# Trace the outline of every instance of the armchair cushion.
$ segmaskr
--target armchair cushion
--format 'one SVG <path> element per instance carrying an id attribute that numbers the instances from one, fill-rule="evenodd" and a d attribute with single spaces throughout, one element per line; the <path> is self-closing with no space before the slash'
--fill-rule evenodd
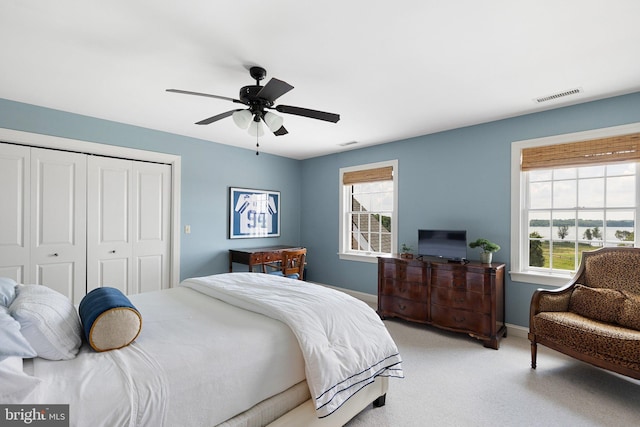
<path id="1" fill-rule="evenodd" d="M 640 332 L 623 327 L 593 320 L 571 312 L 548 312 L 539 314 L 534 320 L 536 333 L 550 341 L 573 349 L 583 354 L 598 358 L 636 370 L 640 370 L 640 362 L 638 362 L 638 354 L 640 354 Z"/>
<path id="2" fill-rule="evenodd" d="M 629 294 L 625 292 L 627 296 L 622 305 L 618 321 L 620 325 L 624 326 L 640 331 L 640 295 Z"/>
<path id="3" fill-rule="evenodd" d="M 601 288 L 593 288 L 577 284 L 572 292 L 569 304 L 569 311 L 591 319 L 609 323 L 617 323 L 625 300 L 625 296 L 619 291 L 613 289 Z"/>

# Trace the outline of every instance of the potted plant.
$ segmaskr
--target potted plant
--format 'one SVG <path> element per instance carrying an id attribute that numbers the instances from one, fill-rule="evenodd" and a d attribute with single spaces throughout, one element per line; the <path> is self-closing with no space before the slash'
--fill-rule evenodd
<path id="1" fill-rule="evenodd" d="M 412 249 L 412 247 L 407 245 L 408 244 L 403 243 L 401 249 L 401 258 L 409 259 L 413 259 L 413 254 L 411 253 Z"/>
<path id="2" fill-rule="evenodd" d="M 484 238 L 480 238 L 468 244 L 470 248 L 474 248 L 478 247 L 482 249 L 480 256 L 481 263 L 486 264 L 490 264 L 492 261 L 492 254 L 500 250 L 500 246 Z"/>

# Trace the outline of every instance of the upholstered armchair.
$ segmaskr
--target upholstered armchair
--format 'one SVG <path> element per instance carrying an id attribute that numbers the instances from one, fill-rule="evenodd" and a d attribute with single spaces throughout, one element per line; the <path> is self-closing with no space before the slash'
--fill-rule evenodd
<path id="1" fill-rule="evenodd" d="M 609 247 L 583 253 L 579 270 L 567 285 L 553 290 L 538 290 L 533 294 L 530 307 L 529 333 L 528 337 L 531 342 L 531 367 L 536 368 L 537 344 L 541 344 L 587 363 L 640 380 L 640 248 Z"/>

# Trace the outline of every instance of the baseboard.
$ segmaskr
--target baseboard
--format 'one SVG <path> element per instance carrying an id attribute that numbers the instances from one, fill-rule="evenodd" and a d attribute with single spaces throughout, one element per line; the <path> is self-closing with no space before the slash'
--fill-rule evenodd
<path id="1" fill-rule="evenodd" d="M 356 291 L 338 287 L 315 282 L 313 283 L 330 288 L 343 292 L 365 302 L 370 305 L 377 308 L 377 295 Z M 528 327 L 524 327 L 519 325 L 511 324 L 507 323 L 506 326 L 507 326 L 508 336 L 518 337 L 521 338 L 528 339 Z"/>
<path id="2" fill-rule="evenodd" d="M 339 287 L 328 285 L 322 283 L 312 282 L 313 283 L 319 285 L 337 290 L 347 294 L 368 304 L 377 307 L 377 295 L 361 292 Z"/>

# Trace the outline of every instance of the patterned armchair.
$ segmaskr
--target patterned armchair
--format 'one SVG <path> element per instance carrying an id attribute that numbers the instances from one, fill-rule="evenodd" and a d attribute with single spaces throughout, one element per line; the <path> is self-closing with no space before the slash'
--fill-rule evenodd
<path id="1" fill-rule="evenodd" d="M 532 296 L 528 337 L 531 342 L 531 367 L 536 369 L 537 344 L 541 344 L 580 360 L 636 379 L 640 379 L 640 248 L 611 247 L 583 253 L 579 270 L 567 285 L 554 290 L 537 290 Z"/>

